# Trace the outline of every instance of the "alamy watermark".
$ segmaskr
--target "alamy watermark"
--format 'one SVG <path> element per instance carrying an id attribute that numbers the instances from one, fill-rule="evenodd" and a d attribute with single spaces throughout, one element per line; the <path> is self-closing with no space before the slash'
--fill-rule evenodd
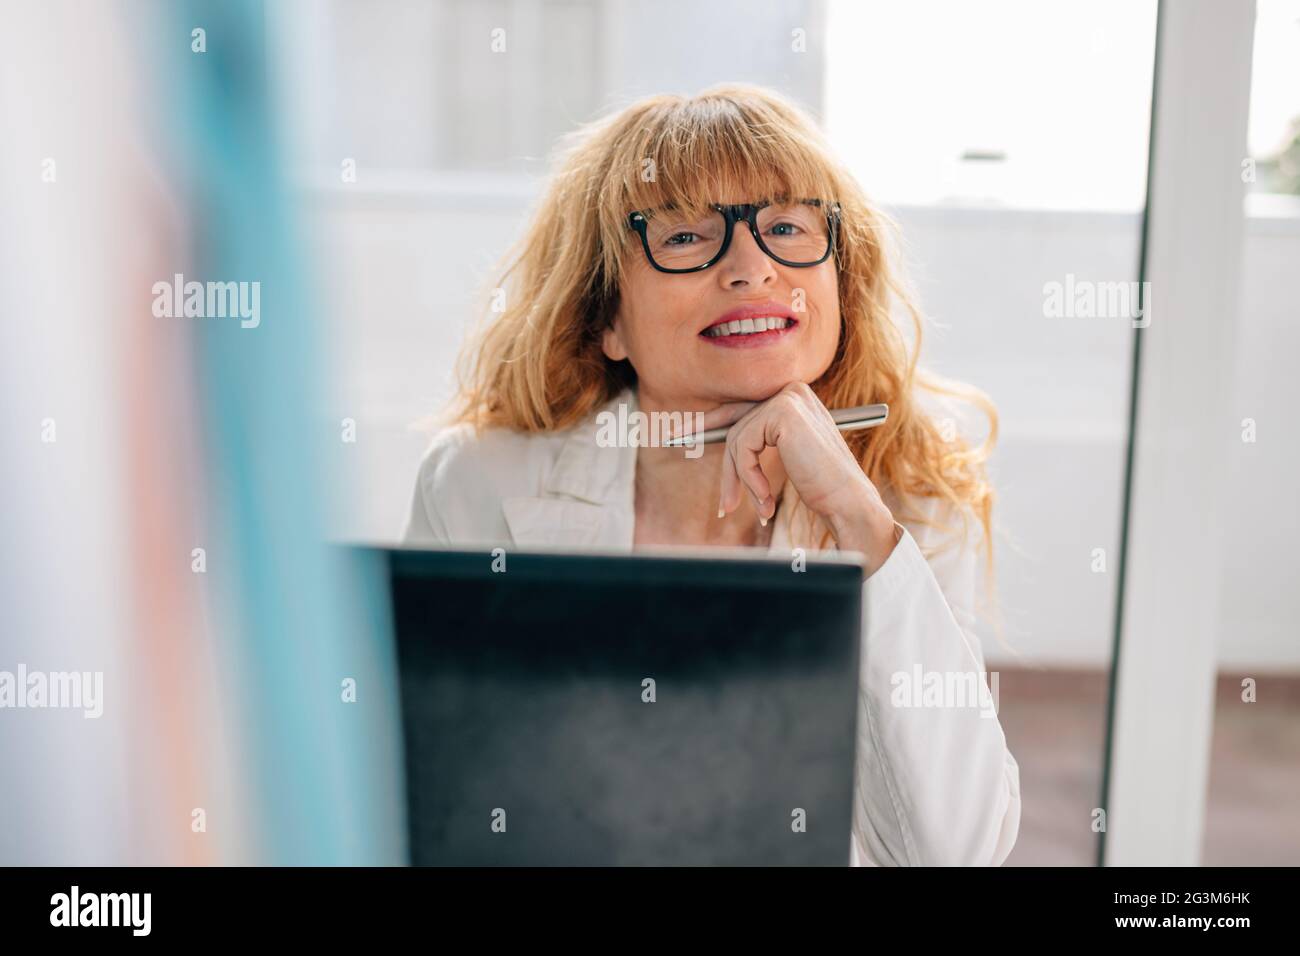
<path id="1" fill-rule="evenodd" d="M 626 404 L 619 404 L 617 413 L 607 410 L 598 413 L 596 443 L 601 448 L 664 447 L 667 439 L 703 433 L 704 412 L 630 412 Z M 686 458 L 700 458 L 703 453 L 703 443 L 695 442 L 684 444 Z"/>
<path id="2" fill-rule="evenodd" d="M 0 670 L 0 709 L 82 709 L 84 718 L 97 719 L 103 714 L 103 672 L 56 672 L 28 671 L 26 664 L 18 664 L 16 672 Z"/>
<path id="3" fill-rule="evenodd" d="M 1134 328 L 1144 328 L 1150 325 L 1152 304 L 1150 282 L 1099 282 L 1077 279 L 1073 273 L 1068 273 L 1063 282 L 1053 280 L 1043 284 L 1044 316 L 1048 318 L 1120 318 L 1130 320 Z"/>
<path id="4" fill-rule="evenodd" d="M 981 717 L 996 718 L 999 705 L 999 672 L 969 671 L 926 671 L 917 663 L 910 671 L 898 671 L 891 675 L 891 705 L 898 708 L 979 709 Z"/>
<path id="5" fill-rule="evenodd" d="M 68 893 L 55 893 L 50 900 L 51 910 L 49 920 L 52 927 L 114 927 L 129 928 L 134 936 L 148 936 L 151 931 L 151 892 L 109 893 L 81 892 L 79 885 L 73 885 Z"/>
<path id="6" fill-rule="evenodd" d="M 156 317 L 217 318 L 238 317 L 242 328 L 257 328 L 260 324 L 260 281 L 214 282 L 185 281 L 183 274 L 174 274 L 172 281 L 157 281 L 151 288 L 154 295 L 152 314 Z"/>

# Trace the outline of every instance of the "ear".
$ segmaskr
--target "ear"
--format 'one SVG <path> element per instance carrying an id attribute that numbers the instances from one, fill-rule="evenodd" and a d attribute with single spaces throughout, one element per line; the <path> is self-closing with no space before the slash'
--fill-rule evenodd
<path id="1" fill-rule="evenodd" d="M 628 352 L 623 343 L 619 330 L 619 321 L 617 316 L 603 332 L 601 341 L 602 349 L 606 357 L 613 361 L 620 361 L 628 358 Z"/>

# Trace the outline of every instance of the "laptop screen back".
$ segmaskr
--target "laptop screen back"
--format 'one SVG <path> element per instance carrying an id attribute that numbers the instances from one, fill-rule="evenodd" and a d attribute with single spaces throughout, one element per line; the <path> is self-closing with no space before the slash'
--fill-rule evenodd
<path id="1" fill-rule="evenodd" d="M 411 862 L 440 865 L 845 865 L 849 853 L 860 621 L 861 569 L 852 564 L 809 561 L 804 571 L 769 559 L 511 554 L 495 561 L 488 553 L 397 551 L 390 555 L 405 741 Z"/>

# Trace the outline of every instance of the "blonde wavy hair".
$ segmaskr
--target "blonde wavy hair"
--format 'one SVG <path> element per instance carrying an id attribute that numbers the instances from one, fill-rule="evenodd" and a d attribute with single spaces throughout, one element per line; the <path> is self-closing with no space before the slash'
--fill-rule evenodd
<path id="1" fill-rule="evenodd" d="M 769 90 L 748 84 L 722 84 L 690 97 L 656 94 L 576 129 L 561 141 L 557 169 L 527 227 L 490 283 L 493 295 L 505 290 L 505 310 L 487 314 L 487 324 L 465 344 L 458 366 L 459 390 L 447 420 L 538 433 L 576 426 L 637 379 L 629 363 L 608 360 L 600 339 L 616 313 L 626 257 L 643 255 L 628 222 L 628 213 L 672 204 L 691 213 L 720 198 L 727 187 L 739 187 L 746 201 L 791 196 L 839 203 L 843 216 L 834 247 L 843 330 L 829 369 L 811 387 L 828 408 L 887 402 L 891 411 L 885 426 L 844 434 L 867 476 L 883 493 L 943 499 L 982 525 L 986 562 L 992 569 L 992 491 L 984 467 L 997 436 L 997 412 L 980 390 L 926 373 L 917 366 L 924 319 L 890 263 L 895 224 L 870 202 L 855 180 L 834 158 L 821 133 L 796 105 Z M 955 433 L 953 422 L 932 418 L 917 407 L 915 387 L 959 399 L 984 411 L 990 424 L 985 440 L 975 447 Z M 891 314 L 896 304 L 911 318 L 911 343 Z"/>

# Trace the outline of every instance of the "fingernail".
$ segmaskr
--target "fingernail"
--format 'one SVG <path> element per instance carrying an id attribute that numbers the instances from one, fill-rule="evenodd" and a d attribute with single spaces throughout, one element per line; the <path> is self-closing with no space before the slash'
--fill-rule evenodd
<path id="1" fill-rule="evenodd" d="M 767 519 L 763 517 L 760 517 L 760 526 L 765 527 L 767 523 Z"/>
<path id="2" fill-rule="evenodd" d="M 724 509 L 720 508 L 719 509 L 716 516 L 720 519 L 723 518 L 725 515 Z"/>

